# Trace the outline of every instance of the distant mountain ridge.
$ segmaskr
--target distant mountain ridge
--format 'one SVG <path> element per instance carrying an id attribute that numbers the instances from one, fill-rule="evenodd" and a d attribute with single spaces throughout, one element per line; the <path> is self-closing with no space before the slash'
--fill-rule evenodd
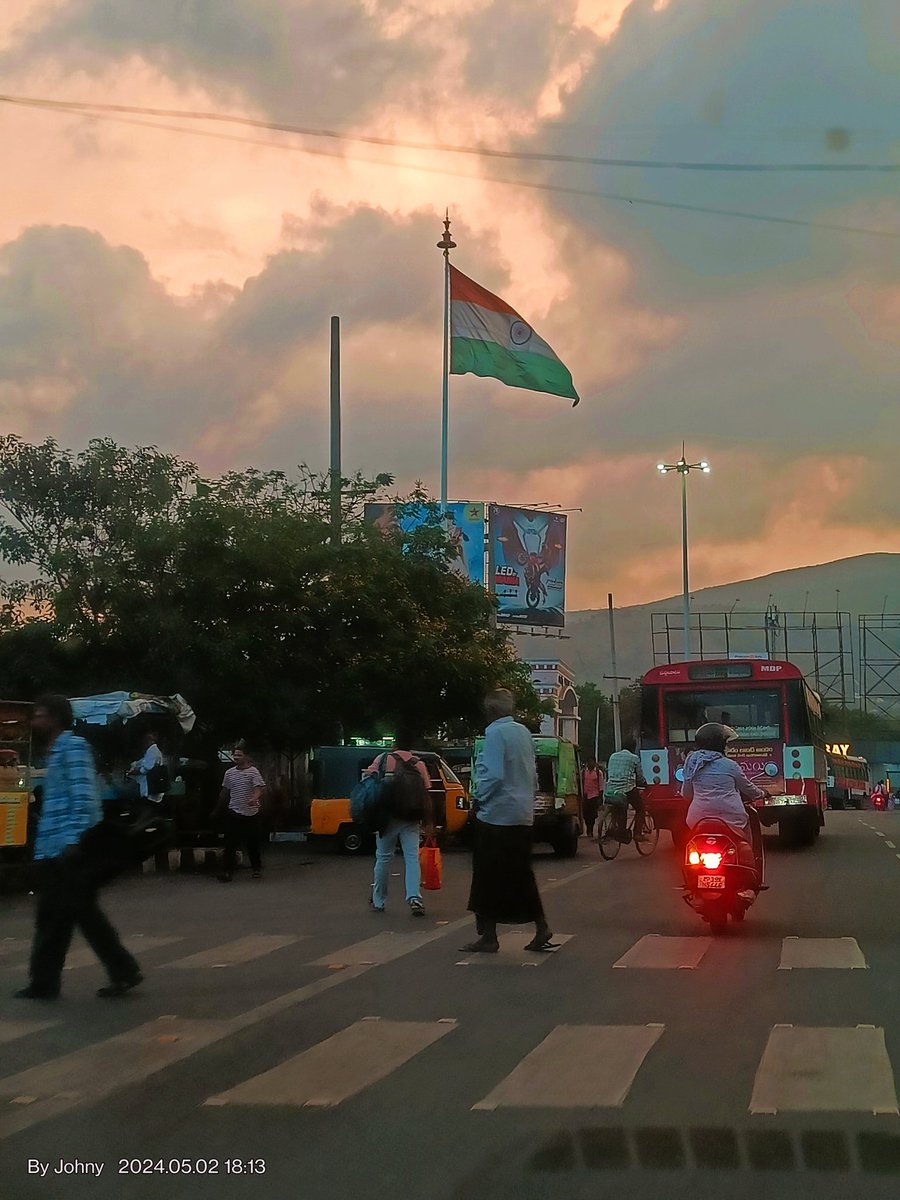
<path id="1" fill-rule="evenodd" d="M 780 572 L 692 592 L 692 612 L 734 611 L 736 621 L 741 612 L 764 612 L 771 601 L 782 612 L 850 612 L 854 631 L 858 614 L 900 613 L 900 554 L 876 553 Z M 515 641 L 520 658 L 559 657 L 573 669 L 578 683 L 590 681 L 612 687 L 611 681 L 602 678 L 611 674 L 607 611 L 603 609 L 569 612 L 564 639 L 517 635 Z M 651 614 L 668 612 L 680 615 L 682 598 L 680 594 L 647 604 L 616 609 L 615 620 L 619 676 L 636 679 L 652 666 Z"/>

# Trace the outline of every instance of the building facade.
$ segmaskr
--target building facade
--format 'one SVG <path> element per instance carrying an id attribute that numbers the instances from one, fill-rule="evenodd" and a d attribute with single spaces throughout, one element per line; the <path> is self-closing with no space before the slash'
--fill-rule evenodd
<path id="1" fill-rule="evenodd" d="M 532 683 L 541 700 L 553 699 L 556 711 L 554 715 L 544 717 L 540 732 L 546 736 L 558 736 L 578 744 L 580 718 L 574 673 L 560 658 L 549 658 L 525 660 L 531 674 Z"/>

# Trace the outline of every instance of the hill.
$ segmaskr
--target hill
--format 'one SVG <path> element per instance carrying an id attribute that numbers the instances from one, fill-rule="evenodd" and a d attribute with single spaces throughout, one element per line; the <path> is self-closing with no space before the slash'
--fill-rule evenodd
<path id="1" fill-rule="evenodd" d="M 764 612 L 771 600 L 782 612 L 849 612 L 854 631 L 860 613 L 882 613 L 886 601 L 887 613 L 900 613 L 900 554 L 879 553 L 844 559 L 829 563 L 790 570 L 692 592 L 692 612 L 726 612 L 733 609 L 734 624 L 738 624 L 741 613 Z M 572 667 L 578 682 L 593 681 L 599 683 L 611 672 L 607 613 L 605 609 L 569 612 L 564 640 L 518 634 L 515 640 L 520 657 L 532 659 L 548 655 L 560 657 Z M 646 605 L 616 609 L 615 620 L 619 675 L 636 679 L 654 663 L 651 639 L 651 616 L 654 612 L 680 614 L 682 599 L 678 594 Z M 758 649 L 751 635 L 747 635 L 747 650 Z M 680 632 L 673 640 L 673 646 L 680 652 Z"/>

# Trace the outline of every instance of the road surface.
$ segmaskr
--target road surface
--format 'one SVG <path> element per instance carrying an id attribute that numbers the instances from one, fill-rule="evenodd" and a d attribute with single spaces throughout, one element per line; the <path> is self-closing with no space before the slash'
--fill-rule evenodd
<path id="1" fill-rule="evenodd" d="M 386 916 L 366 910 L 370 863 L 280 847 L 260 884 L 242 871 L 229 887 L 201 874 L 127 879 L 107 892 L 107 906 L 146 971 L 145 986 L 118 1002 L 94 998 L 102 973 L 82 943 L 74 946 L 61 1002 L 36 1004 L 8 998 L 24 982 L 32 901 L 5 897 L 0 952 L 5 986 L 0 1009 L 0 1195 L 18 1200 L 61 1196 L 88 1200 L 281 1197 L 428 1200 L 615 1196 L 619 1200 L 791 1197 L 814 1190 L 817 1200 L 900 1193 L 900 1129 L 893 1071 L 900 1065 L 900 813 L 829 813 L 828 829 L 814 849 L 788 852 L 770 843 L 769 884 L 742 926 L 715 940 L 679 896 L 676 858 L 665 835 L 655 858 L 641 860 L 629 846 L 610 864 L 585 840 L 576 861 L 536 855 L 536 869 L 560 950 L 536 958 L 521 950 L 527 934 L 506 930 L 498 958 L 466 960 L 468 855 L 446 855 L 444 890 L 427 896 L 428 915 L 417 921 L 404 910 L 398 857 Z"/>

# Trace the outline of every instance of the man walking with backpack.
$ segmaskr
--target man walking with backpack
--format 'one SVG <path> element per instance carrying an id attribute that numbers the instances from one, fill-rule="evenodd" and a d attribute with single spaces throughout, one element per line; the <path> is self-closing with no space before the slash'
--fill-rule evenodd
<path id="1" fill-rule="evenodd" d="M 365 775 L 377 775 L 384 765 L 383 805 L 388 819 L 383 829 L 376 834 L 376 852 L 374 876 L 370 906 L 376 912 L 385 912 L 391 863 L 399 841 L 405 864 L 406 899 L 412 916 L 425 916 L 425 911 L 421 895 L 419 852 L 421 824 L 431 825 L 428 812 L 430 781 L 426 765 L 410 751 L 401 748 L 408 739 L 398 736 L 392 751 L 377 757 L 367 770 Z"/>

